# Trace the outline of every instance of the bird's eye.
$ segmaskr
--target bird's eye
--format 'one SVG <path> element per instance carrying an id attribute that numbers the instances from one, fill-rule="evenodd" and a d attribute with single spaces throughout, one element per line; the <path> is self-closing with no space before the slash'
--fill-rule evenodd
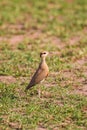
<path id="1" fill-rule="evenodd" d="M 42 54 L 47 54 L 45 52 Z"/>

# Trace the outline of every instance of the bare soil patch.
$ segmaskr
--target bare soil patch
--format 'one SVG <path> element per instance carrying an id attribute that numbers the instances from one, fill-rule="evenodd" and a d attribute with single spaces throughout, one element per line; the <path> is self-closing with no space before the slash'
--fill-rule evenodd
<path id="1" fill-rule="evenodd" d="M 46 128 L 39 127 L 35 130 L 46 130 Z"/>
<path id="2" fill-rule="evenodd" d="M 15 35 L 13 36 L 9 39 L 8 39 L 11 45 L 15 45 L 23 41 L 24 37 L 24 35 Z"/>
<path id="3" fill-rule="evenodd" d="M 80 41 L 81 40 L 81 36 L 74 36 L 73 38 L 72 36 L 68 42 L 69 45 L 74 45 Z"/>
<path id="4" fill-rule="evenodd" d="M 67 2 L 71 3 L 75 0 L 66 0 Z"/>
<path id="5" fill-rule="evenodd" d="M 82 76 L 78 78 L 79 77 L 75 78 L 74 82 L 75 81 L 76 83 L 80 83 L 78 85 L 74 85 L 74 88 L 73 93 L 79 94 L 87 96 L 87 66 L 85 64 L 87 63 L 86 58 L 85 56 L 84 58 L 80 59 L 75 62 L 75 65 L 78 70 Z"/>
<path id="6" fill-rule="evenodd" d="M 74 89 L 73 92 L 73 93 L 83 95 L 87 96 L 87 84 L 84 85 L 80 87 L 79 85 L 77 88 L 78 89 Z"/>
<path id="7" fill-rule="evenodd" d="M 10 127 L 17 130 L 22 130 L 21 124 L 18 122 L 9 122 L 9 127 Z"/>
<path id="8" fill-rule="evenodd" d="M 83 57 L 83 58 L 76 60 L 74 64 L 78 66 L 82 66 L 81 67 L 86 64 L 84 63 L 87 63 L 87 57 Z"/>
<path id="9" fill-rule="evenodd" d="M 12 76 L 0 76 L 0 82 L 7 83 L 5 84 L 15 83 L 16 81 L 16 79 Z"/>
<path id="10" fill-rule="evenodd" d="M 59 37 L 52 36 L 48 38 L 49 40 L 49 42 L 53 43 L 55 45 L 60 49 L 64 48 L 65 47 L 65 43 L 63 43 Z"/>
<path id="11" fill-rule="evenodd" d="M 73 62 L 74 66 L 72 70 L 68 70 L 62 71 L 60 74 L 62 79 L 63 77 L 63 80 L 61 80 L 61 85 L 63 86 L 67 86 L 65 85 L 71 84 L 73 88 L 72 93 L 79 94 L 87 96 L 87 66 L 84 65 L 87 63 L 86 61 L 86 57 L 79 59 L 74 63 Z"/>

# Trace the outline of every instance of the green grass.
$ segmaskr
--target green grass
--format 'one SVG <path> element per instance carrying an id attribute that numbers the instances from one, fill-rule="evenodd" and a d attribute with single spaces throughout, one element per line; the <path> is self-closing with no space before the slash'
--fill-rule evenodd
<path id="1" fill-rule="evenodd" d="M 87 55 L 87 0 L 72 0 L 72 2 L 61 0 L 46 0 L 42 1 L 38 0 L 15 0 L 11 1 L 7 0 L 1 0 L 0 3 L 0 65 L 0 130 L 10 130 L 19 129 L 26 130 L 39 130 L 41 127 L 45 130 L 87 130 L 87 97 L 83 92 L 83 96 L 78 92 L 79 88 L 83 88 L 87 83 L 83 83 L 87 78 L 87 61 L 86 63 Z M 30 89 L 26 94 L 24 91 L 26 87 L 29 82 L 31 76 L 34 72 L 38 65 L 40 60 L 39 54 L 42 50 L 46 50 L 53 53 L 53 55 L 47 57 L 47 62 L 49 66 L 50 73 L 46 81 L 41 85 L 42 95 L 41 99 L 38 98 L 37 89 L 38 91 L 38 85 Z M 13 42 L 9 40 L 16 36 L 24 36 L 23 40 L 20 37 L 18 42 Z M 15 82 L 14 82 L 13 78 L 15 78 Z"/>

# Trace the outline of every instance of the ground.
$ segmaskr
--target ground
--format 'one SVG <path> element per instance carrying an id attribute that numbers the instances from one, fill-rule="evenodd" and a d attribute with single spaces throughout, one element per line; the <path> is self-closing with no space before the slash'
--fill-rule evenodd
<path id="1" fill-rule="evenodd" d="M 87 130 L 87 1 L 85 0 L 48 0 L 41 1 L 37 0 L 15 0 L 11 1 L 7 0 L 1 0 L 0 3 L 0 130 L 55 130 Z M 38 85 L 32 88 L 27 92 L 24 91 L 29 82 L 32 75 L 35 71 L 40 61 L 39 53 L 44 50 L 48 51 L 53 53 L 47 57 L 47 63 L 49 67 L 50 71 L 49 75 L 45 81 L 41 85 L 42 96 L 40 100 L 38 97 L 37 91 L 38 89 Z"/>

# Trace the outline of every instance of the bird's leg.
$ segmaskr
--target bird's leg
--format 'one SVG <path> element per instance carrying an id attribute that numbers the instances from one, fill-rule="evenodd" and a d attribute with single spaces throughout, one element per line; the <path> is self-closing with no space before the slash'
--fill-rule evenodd
<path id="1" fill-rule="evenodd" d="M 41 97 L 41 95 L 42 93 L 40 88 L 42 83 L 43 83 L 44 79 L 40 82 L 40 85 L 38 87 L 38 93 L 40 99 Z"/>
<path id="2" fill-rule="evenodd" d="M 41 98 L 41 94 L 40 85 L 39 88 L 38 92 L 39 98 Z"/>
<path id="3" fill-rule="evenodd" d="M 41 82 L 40 85 L 38 87 L 38 95 L 40 99 L 41 97 Z"/>

